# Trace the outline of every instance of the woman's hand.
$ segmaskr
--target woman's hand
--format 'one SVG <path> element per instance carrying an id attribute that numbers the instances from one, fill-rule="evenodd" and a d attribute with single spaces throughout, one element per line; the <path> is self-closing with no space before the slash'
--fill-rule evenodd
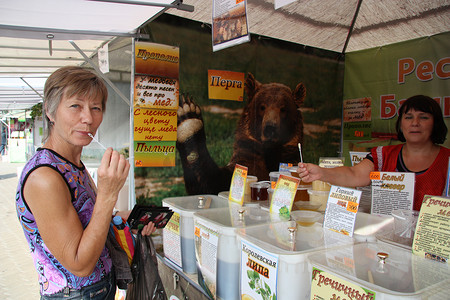
<path id="1" fill-rule="evenodd" d="M 102 158 L 101 163 L 99 167 L 97 172 L 98 176 L 98 196 L 102 195 L 101 199 L 109 199 L 115 203 L 117 200 L 118 195 L 125 182 L 129 172 L 130 166 L 129 162 L 125 158 L 124 156 L 115 151 L 111 148 L 108 148 L 105 152 Z"/>
<path id="2" fill-rule="evenodd" d="M 148 236 L 155 232 L 156 228 L 154 223 L 153 222 L 149 222 L 141 231 L 141 234 L 144 236 Z"/>
<path id="3" fill-rule="evenodd" d="M 297 174 L 298 172 L 299 176 L 303 182 L 311 182 L 317 180 L 321 180 L 322 176 L 321 169 L 322 168 L 314 164 L 306 163 L 298 163 Z"/>
<path id="4" fill-rule="evenodd" d="M 145 235 L 150 235 L 155 232 L 156 228 L 154 223 L 153 222 L 149 222 L 146 226 L 144 226 L 141 232 L 142 235 L 147 236 Z M 120 216 L 123 219 L 127 220 L 131 212 L 131 210 L 126 210 L 128 211 L 118 211 L 116 215 Z M 132 230 L 133 235 L 134 234 L 137 234 L 138 230 Z"/>

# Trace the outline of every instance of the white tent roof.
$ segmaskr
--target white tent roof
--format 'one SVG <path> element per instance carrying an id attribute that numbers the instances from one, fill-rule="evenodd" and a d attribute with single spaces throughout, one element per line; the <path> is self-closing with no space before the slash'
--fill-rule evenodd
<path id="1" fill-rule="evenodd" d="M 7 1 L 0 1 L 0 111 L 6 109 L 30 107 L 41 100 L 43 83 L 49 74 L 59 67 L 64 65 L 84 63 L 84 59 L 67 40 L 72 40 L 89 56 L 93 56 L 102 45 L 116 37 L 139 35 L 139 28 L 164 12 L 201 22 L 211 24 L 213 0 L 83 0 L 23 0 Z M 251 33 L 305 45 L 343 53 L 381 46 L 450 31 L 450 0 L 317 0 L 299 0 L 278 9 L 274 10 L 274 0 L 247 0 L 249 30 Z M 194 13 L 160 6 L 135 5 L 145 3 L 167 5 L 171 3 L 175 7 L 190 5 L 195 7 Z M 52 38 L 48 39 L 48 34 L 53 34 Z M 52 51 L 50 56 L 50 39 Z"/>
<path id="2" fill-rule="evenodd" d="M 68 40 L 72 40 L 88 57 L 92 57 L 102 45 L 118 37 L 139 37 L 138 29 L 144 24 L 165 11 L 170 5 L 174 7 L 178 5 L 179 0 L 159 0 L 153 1 L 135 0 L 134 3 L 145 3 L 158 6 L 124 4 L 98 1 L 70 0 L 16 0 L 14 1 L 0 1 L 0 110 L 12 110 L 29 108 L 42 100 L 44 82 L 53 71 L 62 66 L 69 65 L 79 65 L 85 62 L 82 56 Z"/>

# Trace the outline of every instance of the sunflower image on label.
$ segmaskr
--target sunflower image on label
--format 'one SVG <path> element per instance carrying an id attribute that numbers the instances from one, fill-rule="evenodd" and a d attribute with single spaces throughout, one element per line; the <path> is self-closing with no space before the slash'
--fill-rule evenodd
<path id="1" fill-rule="evenodd" d="M 298 185 L 300 181 L 299 178 L 281 174 L 276 184 L 272 198 L 270 209 L 270 213 L 274 215 L 278 215 L 282 219 L 289 219 Z"/>

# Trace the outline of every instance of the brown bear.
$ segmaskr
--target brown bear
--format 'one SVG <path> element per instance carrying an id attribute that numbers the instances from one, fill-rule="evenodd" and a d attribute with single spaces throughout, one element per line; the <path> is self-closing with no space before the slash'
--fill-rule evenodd
<path id="1" fill-rule="evenodd" d="M 268 180 L 270 171 L 278 171 L 280 163 L 297 163 L 299 159 L 298 143 L 302 143 L 303 137 L 303 120 L 300 107 L 304 101 L 306 90 L 303 84 L 299 82 L 294 91 L 282 83 L 271 83 L 263 84 L 257 81 L 252 74 L 248 73 L 245 83 L 245 90 L 248 99 L 236 129 L 232 156 L 229 163 L 223 167 L 218 167 L 208 152 L 201 111 L 189 96 L 181 96 L 178 112 L 177 146 L 182 162 L 186 190 L 188 194 L 217 194 L 222 191 L 229 190 L 233 171 L 236 163 L 248 167 L 248 174 L 257 176 L 259 180 Z"/>

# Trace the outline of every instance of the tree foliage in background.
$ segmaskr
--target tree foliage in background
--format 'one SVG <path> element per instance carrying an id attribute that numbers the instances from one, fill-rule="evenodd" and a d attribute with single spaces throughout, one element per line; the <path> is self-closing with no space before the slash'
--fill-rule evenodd
<path id="1" fill-rule="evenodd" d="M 38 117 L 42 116 L 42 102 L 36 104 L 31 108 L 31 112 L 30 114 L 31 118 L 33 121 Z"/>

